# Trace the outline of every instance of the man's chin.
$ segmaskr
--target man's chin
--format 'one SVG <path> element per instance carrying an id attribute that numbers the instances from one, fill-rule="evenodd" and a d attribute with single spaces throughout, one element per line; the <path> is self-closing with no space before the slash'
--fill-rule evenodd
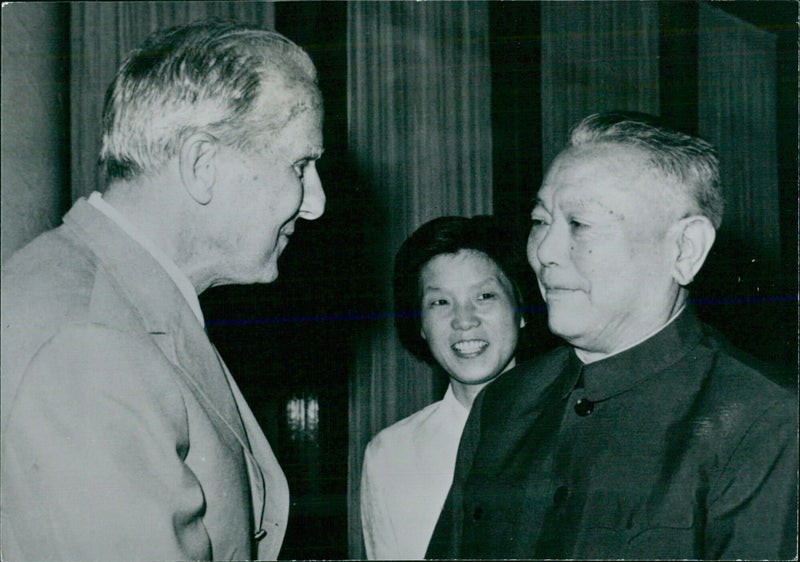
<path id="1" fill-rule="evenodd" d="M 279 276 L 278 268 L 274 265 L 270 265 L 257 271 L 253 271 L 250 275 L 242 275 L 238 280 L 233 283 L 243 285 L 266 284 L 274 283 Z"/>
<path id="2" fill-rule="evenodd" d="M 552 333 L 570 343 L 580 338 L 584 331 L 581 327 L 577 326 L 575 321 L 571 321 L 570 319 L 556 318 L 550 316 L 548 319 L 548 326 L 551 332 Z"/>
<path id="3" fill-rule="evenodd" d="M 267 284 L 271 283 L 276 281 L 279 276 L 279 272 L 277 266 L 275 266 L 266 271 L 259 281 L 256 283 Z"/>

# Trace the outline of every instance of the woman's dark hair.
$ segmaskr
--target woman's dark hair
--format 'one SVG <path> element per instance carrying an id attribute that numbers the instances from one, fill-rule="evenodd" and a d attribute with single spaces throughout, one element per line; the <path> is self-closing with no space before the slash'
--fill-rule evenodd
<path id="1" fill-rule="evenodd" d="M 427 343 L 421 336 L 421 297 L 420 278 L 422 269 L 434 257 L 444 254 L 455 254 L 463 250 L 480 251 L 495 263 L 511 284 L 519 315 L 525 316 L 525 303 L 523 297 L 524 277 L 532 274 L 521 252 L 523 243 L 492 216 L 477 216 L 470 218 L 447 215 L 425 223 L 403 242 L 395 258 L 393 283 L 394 299 L 394 319 L 399 338 L 404 347 L 417 357 L 431 364 L 436 364 Z"/>

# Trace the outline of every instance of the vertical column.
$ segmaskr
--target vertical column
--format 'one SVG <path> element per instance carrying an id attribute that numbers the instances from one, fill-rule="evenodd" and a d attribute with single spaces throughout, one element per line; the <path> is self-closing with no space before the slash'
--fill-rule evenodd
<path id="1" fill-rule="evenodd" d="M 69 200 L 68 143 L 68 29 L 64 20 L 69 7 L 60 3 L 10 3 L 2 7 L 2 133 L 2 220 L 2 261 L 40 233 L 58 225 Z"/>

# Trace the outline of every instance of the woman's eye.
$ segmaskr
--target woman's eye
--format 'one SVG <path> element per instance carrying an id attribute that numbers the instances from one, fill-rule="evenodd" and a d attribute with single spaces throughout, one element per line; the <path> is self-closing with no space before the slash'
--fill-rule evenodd
<path id="1" fill-rule="evenodd" d="M 429 302 L 429 306 L 432 307 L 444 306 L 447 305 L 447 300 L 442 298 L 438 299 L 435 299 Z"/>
<path id="2" fill-rule="evenodd" d="M 574 230 L 578 230 L 589 226 L 587 224 L 577 220 L 573 219 L 569 221 L 570 227 L 570 228 Z"/>
<path id="3" fill-rule="evenodd" d="M 492 299 L 496 297 L 496 294 L 491 292 L 485 292 L 480 294 L 479 299 L 480 300 L 487 300 Z"/>

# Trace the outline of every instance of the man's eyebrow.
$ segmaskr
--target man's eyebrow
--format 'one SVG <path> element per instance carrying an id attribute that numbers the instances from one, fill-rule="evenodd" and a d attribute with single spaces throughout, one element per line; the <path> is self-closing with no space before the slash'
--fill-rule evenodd
<path id="1" fill-rule="evenodd" d="M 584 197 L 579 197 L 572 199 L 567 199 L 566 203 L 577 207 L 584 208 L 594 208 L 607 209 L 607 207 L 599 201 L 597 199 Z"/>
<path id="2" fill-rule="evenodd" d="M 572 207 L 582 211 L 590 211 L 601 212 L 616 220 L 624 220 L 625 216 L 618 211 L 616 211 L 594 198 L 576 198 L 565 202 L 563 206 L 568 208 Z"/>
<path id="3" fill-rule="evenodd" d="M 596 199 L 592 198 L 582 198 L 575 201 L 577 205 L 583 208 L 593 208 L 602 210 L 607 211 L 612 211 L 607 205 Z"/>
<path id="4" fill-rule="evenodd" d="M 306 155 L 303 159 L 317 160 L 317 159 L 321 158 L 325 151 L 325 148 L 313 147 L 307 147 L 306 152 L 305 150 Z"/>

